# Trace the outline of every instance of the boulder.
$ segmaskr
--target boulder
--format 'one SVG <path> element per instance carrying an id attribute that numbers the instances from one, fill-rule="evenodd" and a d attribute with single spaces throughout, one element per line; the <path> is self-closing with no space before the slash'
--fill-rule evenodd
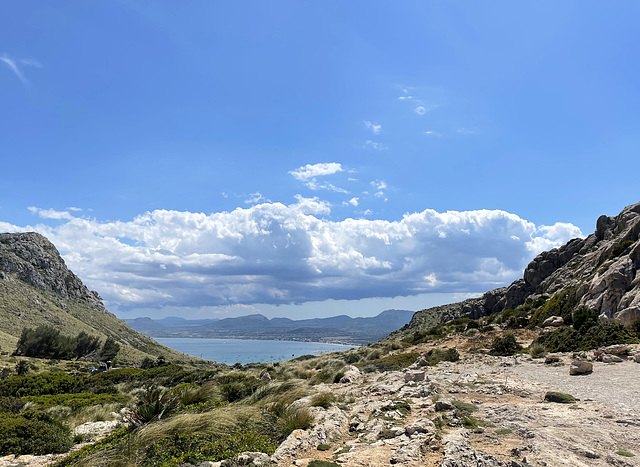
<path id="1" fill-rule="evenodd" d="M 405 382 L 418 382 L 426 380 L 427 378 L 426 372 L 423 370 L 409 370 L 405 372 L 404 377 Z"/>
<path id="2" fill-rule="evenodd" d="M 618 363 L 623 361 L 624 360 L 620 357 L 616 355 L 607 354 L 603 354 L 601 360 L 604 363 Z"/>
<path id="3" fill-rule="evenodd" d="M 633 356 L 635 362 L 640 363 L 640 352 L 636 352 Z"/>
<path id="4" fill-rule="evenodd" d="M 564 320 L 562 317 L 558 316 L 552 316 L 548 318 L 543 322 L 542 327 L 560 327 L 564 325 Z"/>
<path id="5" fill-rule="evenodd" d="M 340 378 L 339 383 L 357 383 L 361 382 L 363 378 L 361 372 L 356 366 L 350 365 L 344 375 Z"/>
<path id="6" fill-rule="evenodd" d="M 591 362 L 583 361 L 573 361 L 570 366 L 569 373 L 571 375 L 578 375 L 590 373 L 593 371 L 593 365 Z"/>
<path id="7" fill-rule="evenodd" d="M 453 410 L 453 405 L 448 402 L 438 400 L 440 401 L 436 401 L 435 405 L 435 409 L 437 412 Z"/>

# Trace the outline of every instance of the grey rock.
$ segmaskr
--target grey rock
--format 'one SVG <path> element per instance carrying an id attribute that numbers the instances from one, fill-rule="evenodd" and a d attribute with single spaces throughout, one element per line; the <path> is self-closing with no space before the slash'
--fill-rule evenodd
<path id="1" fill-rule="evenodd" d="M 409 370 L 405 372 L 404 377 L 405 382 L 420 382 L 426 380 L 427 378 L 426 372 L 423 370 Z"/>
<path id="2" fill-rule="evenodd" d="M 543 322 L 542 327 L 560 327 L 564 325 L 564 320 L 562 317 L 558 316 L 552 316 L 548 318 Z"/>
<path id="3" fill-rule="evenodd" d="M 624 360 L 620 357 L 616 355 L 604 354 L 600 360 L 604 363 L 618 363 L 623 361 Z"/>
<path id="4" fill-rule="evenodd" d="M 435 402 L 435 410 L 438 412 L 453 410 L 453 405 L 448 402 L 439 400 Z"/>
<path id="5" fill-rule="evenodd" d="M 569 373 L 571 375 L 578 375 L 585 374 L 589 373 L 593 371 L 593 365 L 591 362 L 583 361 L 573 361 L 570 366 Z"/>

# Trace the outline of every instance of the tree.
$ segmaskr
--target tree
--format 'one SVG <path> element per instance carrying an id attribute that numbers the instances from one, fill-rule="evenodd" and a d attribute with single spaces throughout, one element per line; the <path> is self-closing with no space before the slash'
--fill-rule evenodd
<path id="1" fill-rule="evenodd" d="M 19 375 L 23 375 L 27 373 L 30 369 L 30 367 L 29 363 L 25 360 L 20 360 L 16 365 L 15 369 L 17 374 Z"/>
<path id="2" fill-rule="evenodd" d="M 99 346 L 99 338 L 89 335 L 83 331 L 81 331 L 76 338 L 75 353 L 76 358 L 80 358 L 91 354 L 98 350 Z"/>
<path id="3" fill-rule="evenodd" d="M 113 360 L 116 356 L 120 349 L 120 345 L 111 337 L 108 337 L 104 343 L 99 353 L 99 358 L 106 361 L 109 360 Z"/>

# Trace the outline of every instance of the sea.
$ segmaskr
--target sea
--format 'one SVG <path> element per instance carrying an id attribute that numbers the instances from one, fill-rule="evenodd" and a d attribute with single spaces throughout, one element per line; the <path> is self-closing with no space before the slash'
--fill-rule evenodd
<path id="1" fill-rule="evenodd" d="M 250 363 L 263 363 L 288 360 L 305 355 L 319 355 L 323 353 L 339 351 L 351 349 L 357 346 L 349 345 L 291 341 L 269 340 L 221 339 L 189 338 L 155 338 L 155 340 L 163 345 L 188 355 L 231 365 L 235 363 L 245 364 Z"/>

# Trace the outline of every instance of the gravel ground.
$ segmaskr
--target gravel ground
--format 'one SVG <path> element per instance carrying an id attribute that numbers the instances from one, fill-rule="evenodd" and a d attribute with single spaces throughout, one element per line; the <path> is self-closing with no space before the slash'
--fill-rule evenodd
<path id="1" fill-rule="evenodd" d="M 569 376 L 569 367 L 570 359 L 566 357 L 564 366 L 552 366 L 540 364 L 525 364 L 508 367 L 507 371 L 520 379 L 534 381 L 543 386 L 570 394 L 582 400 L 594 400 L 612 408 L 617 412 L 635 414 L 640 421 L 640 364 L 630 361 L 607 364 L 599 362 L 593 362 L 593 372 L 587 375 Z"/>

